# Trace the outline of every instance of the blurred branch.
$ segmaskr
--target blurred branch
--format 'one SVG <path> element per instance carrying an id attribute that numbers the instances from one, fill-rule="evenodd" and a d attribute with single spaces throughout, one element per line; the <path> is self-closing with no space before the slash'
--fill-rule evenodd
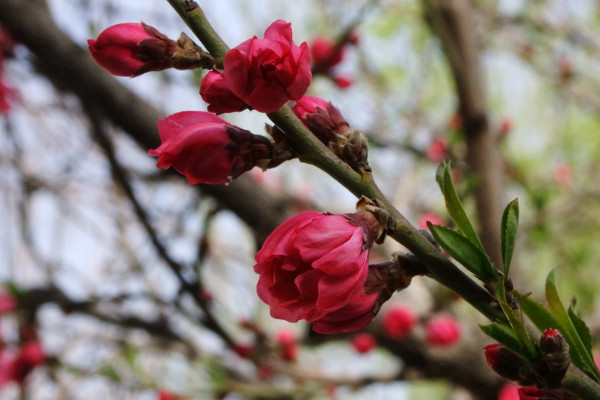
<path id="1" fill-rule="evenodd" d="M 38 0 L 25 1 L 15 0 L 3 1 L 0 23 L 8 29 L 17 40 L 26 46 L 36 57 L 35 61 L 40 71 L 48 77 L 57 88 L 74 93 L 85 104 L 101 110 L 113 124 L 119 127 L 129 135 L 144 149 L 156 148 L 160 144 L 156 122 L 165 115 L 122 85 L 107 72 L 97 65 L 87 50 L 81 47 L 55 25 L 52 17 L 44 1 Z M 213 197 L 221 204 L 232 211 L 253 229 L 259 242 L 263 241 L 281 222 L 291 215 L 293 200 L 289 197 L 272 194 L 252 181 L 248 176 L 242 176 L 228 186 L 220 185 L 197 185 L 202 192 Z"/>
<path id="2" fill-rule="evenodd" d="M 102 147 L 110 164 L 113 178 L 118 185 L 123 189 L 132 206 L 139 221 L 148 235 L 155 249 L 160 257 L 169 267 L 176 276 L 182 286 L 192 297 L 204 313 L 202 324 L 222 338 L 230 347 L 234 347 L 234 342 L 226 331 L 221 326 L 213 315 L 207 303 L 203 298 L 200 278 L 197 274 L 193 282 L 189 282 L 183 275 L 184 267 L 170 256 L 166 248 L 158 237 L 158 235 L 151 223 L 147 213 L 139 201 L 132 186 L 125 170 L 120 164 L 115 155 L 113 144 L 102 126 L 102 122 L 99 117 L 102 112 L 89 107 L 88 112 L 92 124 L 92 128 L 96 142 Z"/>
<path id="3" fill-rule="evenodd" d="M 466 160 L 477 179 L 475 197 L 479 223 L 479 233 L 483 244 L 488 254 L 497 266 L 502 267 L 502 260 L 500 252 L 500 224 L 502 213 L 503 189 L 502 165 L 495 138 L 490 127 L 481 70 L 479 63 L 479 51 L 474 19 L 472 13 L 473 6 L 469 0 L 426 0 L 425 5 L 425 17 L 433 32 L 440 40 L 451 70 L 456 88 L 467 148 Z"/>

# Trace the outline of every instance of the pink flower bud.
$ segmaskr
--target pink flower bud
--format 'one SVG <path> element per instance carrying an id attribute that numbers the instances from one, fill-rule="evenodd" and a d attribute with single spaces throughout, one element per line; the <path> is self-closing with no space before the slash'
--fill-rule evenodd
<path id="1" fill-rule="evenodd" d="M 165 169 L 172 167 L 187 178 L 188 182 L 192 184 L 200 183 L 217 184 L 228 182 L 254 166 L 250 144 L 254 135 L 239 128 L 233 126 L 214 114 L 203 112 L 186 111 L 173 114 L 166 118 L 158 121 L 158 127 L 162 143 L 158 148 L 149 151 L 150 155 L 158 157 L 157 167 Z"/>
<path id="2" fill-rule="evenodd" d="M 440 315 L 431 319 L 426 326 L 426 341 L 432 346 L 449 346 L 455 344 L 461 337 L 461 331 L 460 326 L 456 319 L 450 316 Z"/>
<path id="3" fill-rule="evenodd" d="M 314 70 L 321 73 L 328 73 L 331 69 L 342 61 L 344 56 L 343 48 L 335 45 L 335 43 L 326 37 L 317 37 L 311 42 L 310 51 L 312 57 Z"/>
<path id="4" fill-rule="evenodd" d="M 434 162 L 437 163 L 441 162 L 445 157 L 448 147 L 448 143 L 446 139 L 447 138 L 439 137 L 433 139 L 426 151 L 426 154 L 429 159 Z"/>
<path id="5" fill-rule="evenodd" d="M 530 386 L 528 387 L 523 387 L 518 389 L 519 399 L 522 400 L 577 400 L 577 398 L 564 391 L 560 389 L 539 388 L 535 386 Z"/>
<path id="6" fill-rule="evenodd" d="M 7 114 L 11 110 L 12 106 L 18 99 L 18 92 L 12 87 L 6 83 L 0 78 L 0 114 Z"/>
<path id="7" fill-rule="evenodd" d="M 303 319 L 313 323 L 313 330 L 322 333 L 336 333 L 357 330 L 367 325 L 373 318 L 372 308 L 378 295 L 371 296 L 362 294 L 368 271 L 368 256 L 372 241 L 368 240 L 371 235 L 361 227 L 353 225 L 346 216 L 323 214 L 316 212 L 305 212 L 289 219 L 272 232 L 255 258 L 257 262 L 253 270 L 260 275 L 257 286 L 258 295 L 270 308 L 272 317 L 294 322 Z"/>
<path id="8" fill-rule="evenodd" d="M 253 344 L 249 343 L 239 343 L 234 345 L 233 349 L 236 354 L 242 358 L 250 358 L 250 357 L 254 351 L 255 348 Z"/>
<path id="9" fill-rule="evenodd" d="M 367 333 L 362 333 L 353 337 L 352 341 L 352 345 L 358 353 L 363 354 L 369 352 L 377 346 L 377 342 L 373 336 Z"/>
<path id="10" fill-rule="evenodd" d="M 556 165 L 553 172 L 553 177 L 555 182 L 561 186 L 565 187 L 572 184 L 572 174 L 571 167 L 566 163 L 561 163 Z"/>
<path id="11" fill-rule="evenodd" d="M 97 40 L 88 40 L 89 50 L 97 63 L 114 75 L 134 77 L 149 71 L 158 71 L 171 67 L 171 56 L 179 47 L 176 42 L 171 40 L 154 28 L 143 23 L 123 23 L 109 27 L 100 34 Z"/>
<path id="12" fill-rule="evenodd" d="M 520 371 L 522 367 L 526 365 L 526 361 L 519 356 L 500 344 L 493 344 L 483 347 L 487 364 L 499 375 L 504 378 L 510 380 L 517 381 L 521 381 Z"/>
<path id="13" fill-rule="evenodd" d="M 315 96 L 305 95 L 300 98 L 294 105 L 292 109 L 295 114 L 306 126 L 310 128 L 310 126 L 307 121 L 307 115 L 313 115 L 318 114 L 318 109 L 320 109 L 324 112 L 328 111 L 329 102 L 325 100 Z"/>
<path id="14" fill-rule="evenodd" d="M 497 400 L 520 400 L 518 390 L 519 386 L 517 384 L 513 383 L 508 383 L 502 387 L 498 394 Z"/>
<path id="15" fill-rule="evenodd" d="M 354 83 L 353 79 L 347 76 L 337 76 L 333 78 L 333 80 L 336 86 L 341 89 L 345 89 L 349 87 Z"/>
<path id="16" fill-rule="evenodd" d="M 418 223 L 417 224 L 420 228 L 427 229 L 428 229 L 427 222 L 429 222 L 434 225 L 443 225 L 443 222 L 440 217 L 435 214 L 431 213 L 425 213 L 418 219 Z"/>
<path id="17" fill-rule="evenodd" d="M 178 397 L 174 395 L 169 391 L 165 389 L 160 389 L 157 394 L 158 394 L 158 400 L 185 400 L 184 398 Z"/>
<path id="18" fill-rule="evenodd" d="M 25 379 L 34 368 L 46 361 L 46 356 L 41 344 L 37 341 L 29 341 L 21 346 L 16 356 L 12 361 L 9 368 L 10 372 L 10 380 L 20 383 L 24 382 Z"/>
<path id="19" fill-rule="evenodd" d="M 297 342 L 296 333 L 288 329 L 282 329 L 277 332 L 276 337 L 276 341 L 281 345 L 289 345 L 293 344 Z"/>
<path id="20" fill-rule="evenodd" d="M 392 338 L 397 339 L 403 338 L 411 332 L 417 320 L 413 312 L 408 307 L 397 305 L 389 309 L 383 317 L 383 328 L 386 334 Z"/>
<path id="21" fill-rule="evenodd" d="M 293 43 L 291 24 L 279 19 L 269 26 L 264 33 L 264 39 L 259 39 L 255 37 L 244 42 L 229 51 L 224 58 L 224 74 L 227 84 L 233 93 L 253 108 L 261 112 L 268 113 L 276 111 L 288 101 L 299 99 L 306 91 L 312 79 L 310 67 L 310 54 L 306 42 L 298 46 Z"/>
<path id="22" fill-rule="evenodd" d="M 17 305 L 17 302 L 14 297 L 6 293 L 0 292 L 0 315 L 11 312 L 11 311 L 15 309 Z"/>
<path id="23" fill-rule="evenodd" d="M 245 102 L 238 97 L 229 89 L 222 72 L 218 71 L 209 71 L 202 80 L 200 88 L 200 94 L 203 100 L 209 104 L 208 111 L 218 114 L 224 113 L 241 111 L 250 107 Z"/>

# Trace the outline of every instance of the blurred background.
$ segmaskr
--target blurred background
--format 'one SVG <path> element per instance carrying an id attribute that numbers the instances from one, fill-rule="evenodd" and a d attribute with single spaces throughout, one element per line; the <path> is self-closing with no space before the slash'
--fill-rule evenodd
<path id="1" fill-rule="evenodd" d="M 0 399 L 367 399 L 496 399 L 506 383 L 487 369 L 481 348 L 489 342 L 476 326 L 486 321 L 455 295 L 427 278 L 415 278 L 410 288 L 393 296 L 363 335 L 316 335 L 307 324 L 274 320 L 255 293 L 254 253 L 268 234 L 286 218 L 304 210 L 352 213 L 357 199 L 323 172 L 294 160 L 268 171 L 253 170 L 227 186 L 188 185 L 183 177 L 158 169 L 146 151 L 159 145 L 155 121 L 177 111 L 207 109 L 197 91 L 204 71 L 165 71 L 118 79 L 94 64 L 85 43 L 113 24 L 142 21 L 176 40 L 182 31 L 199 43 L 166 1 L 123 2 L 112 0 L 5 0 L 0 9 L 0 138 L 0 279 L 4 288 L 0 297 Z M 427 220 L 450 224 L 434 176 L 439 161 L 451 159 L 459 192 L 490 248 L 495 246 L 502 207 L 517 196 L 522 210 L 512 278 L 517 289 L 542 299 L 545 276 L 558 266 L 562 297 L 577 296 L 577 308 L 597 338 L 600 333 L 597 288 L 599 283 L 600 163 L 600 3 L 592 0 L 497 0 L 412 1 L 408 0 L 305 0 L 300 2 L 226 0 L 217 2 L 197 1 L 218 33 L 232 47 L 255 35 L 260 36 L 276 18 L 292 22 L 295 43 L 308 42 L 313 51 L 339 51 L 339 60 L 316 70 L 308 94 L 325 98 L 337 106 L 354 129 L 362 130 L 369 139 L 369 161 L 379 186 L 409 220 L 420 227 Z M 265 134 L 266 116 L 255 111 L 222 115 L 227 121 L 258 134 Z M 381 262 L 403 248 L 389 240 L 373 251 L 372 262 Z"/>

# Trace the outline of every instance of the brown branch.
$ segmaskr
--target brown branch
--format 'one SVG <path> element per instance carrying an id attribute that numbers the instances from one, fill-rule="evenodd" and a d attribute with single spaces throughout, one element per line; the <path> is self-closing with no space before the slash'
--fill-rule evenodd
<path id="1" fill-rule="evenodd" d="M 502 266 L 500 250 L 500 224 L 502 212 L 503 190 L 503 178 L 501 160 L 494 135 L 490 128 L 479 56 L 479 50 L 472 12 L 473 6 L 469 0 L 427 0 L 425 8 L 426 12 L 425 17 L 435 35 L 440 39 L 454 79 L 459 105 L 459 112 L 462 118 L 467 150 L 466 160 L 477 181 L 475 196 L 481 241 L 491 258 L 498 266 Z"/>

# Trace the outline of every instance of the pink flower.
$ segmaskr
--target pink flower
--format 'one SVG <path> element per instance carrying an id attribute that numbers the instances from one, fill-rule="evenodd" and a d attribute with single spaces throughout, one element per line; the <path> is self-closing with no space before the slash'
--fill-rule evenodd
<path id="1" fill-rule="evenodd" d="M 16 299 L 12 296 L 6 293 L 2 292 L 0 292 L 0 315 L 7 313 L 15 309 L 17 305 L 17 303 Z"/>
<path id="2" fill-rule="evenodd" d="M 429 321 L 426 327 L 426 340 L 430 345 L 442 347 L 455 344 L 461 338 L 461 329 L 456 319 L 450 316 L 441 315 L 433 318 Z"/>
<path id="3" fill-rule="evenodd" d="M 10 363 L 9 369 L 10 371 L 10 380 L 14 381 L 18 383 L 23 383 L 25 379 L 34 368 L 42 364 L 46 361 L 46 355 L 40 343 L 34 340 L 35 341 L 30 341 L 22 345 L 19 349 L 14 359 Z"/>
<path id="4" fill-rule="evenodd" d="M 571 167 L 566 163 L 561 163 L 556 165 L 553 172 L 554 181 L 561 186 L 568 186 L 572 184 L 572 174 Z"/>
<path id="5" fill-rule="evenodd" d="M 12 87 L 7 84 L 0 78 L 0 114 L 7 114 L 11 109 L 11 104 L 18 99 L 18 94 L 16 90 Z"/>
<path id="6" fill-rule="evenodd" d="M 208 111 L 218 114 L 224 113 L 241 111 L 250 107 L 245 102 L 234 94 L 228 87 L 222 72 L 214 70 L 207 73 L 202 80 L 200 88 L 200 94 L 203 100 L 209 104 Z"/>
<path id="7" fill-rule="evenodd" d="M 306 126 L 310 128 L 310 126 L 307 122 L 307 115 L 313 115 L 318 113 L 318 108 L 324 111 L 328 111 L 329 102 L 321 98 L 314 96 L 306 95 L 297 100 L 292 109 L 295 114 Z"/>
<path id="8" fill-rule="evenodd" d="M 533 386 L 523 387 L 518 389 L 519 399 L 522 400 L 577 400 L 577 398 L 564 391 L 560 389 L 540 388 Z"/>
<path id="9" fill-rule="evenodd" d="M 443 225 L 443 221 L 435 214 L 431 213 L 425 213 L 418 219 L 418 223 L 417 224 L 420 228 L 427 229 L 428 229 L 427 222 L 429 222 L 434 225 Z"/>
<path id="10" fill-rule="evenodd" d="M 426 152 L 427 157 L 432 161 L 436 163 L 441 162 L 444 158 L 446 154 L 448 147 L 448 143 L 446 139 L 442 137 L 434 138 L 427 149 Z"/>
<path id="11" fill-rule="evenodd" d="M 395 339 L 403 338 L 411 332 L 417 320 L 413 312 L 409 308 L 399 305 L 391 308 L 387 311 L 383 318 L 383 328 L 387 335 Z"/>
<path id="12" fill-rule="evenodd" d="M 192 184 L 200 183 L 217 184 L 228 182 L 254 166 L 251 152 L 248 148 L 253 137 L 251 133 L 231 125 L 216 115 L 205 112 L 186 111 L 173 114 L 166 118 L 158 121 L 158 127 L 162 143 L 157 149 L 149 150 L 150 155 L 158 157 L 157 166 L 164 169 L 172 167 L 187 178 L 188 182 Z"/>
<path id="13" fill-rule="evenodd" d="M 259 39 L 255 37 L 244 42 L 229 51 L 224 58 L 224 76 L 229 87 L 234 94 L 256 110 L 267 113 L 274 112 L 284 105 L 289 100 L 297 100 L 305 93 L 311 81 L 310 56 L 307 43 L 303 43 L 299 46 L 295 45 L 292 39 L 292 33 L 291 24 L 279 19 L 269 26 L 264 33 L 264 39 Z"/>
<path id="14" fill-rule="evenodd" d="M 169 391 L 165 389 L 160 389 L 157 394 L 158 394 L 158 400 L 185 400 L 184 398 L 178 397 L 174 395 Z"/>
<path id="15" fill-rule="evenodd" d="M 352 224 L 358 214 L 371 214 L 359 213 L 346 216 L 322 214 L 317 212 L 305 212 L 289 219 L 273 231 L 257 254 L 254 269 L 259 275 L 257 287 L 258 296 L 269 305 L 272 317 L 294 322 L 303 319 L 314 323 L 313 330 L 322 333 L 346 332 L 362 328 L 373 319 L 373 308 L 377 295 L 362 295 L 368 271 L 368 253 L 373 241 L 366 239 L 371 235 L 362 228 Z"/>
<path id="16" fill-rule="evenodd" d="M 341 89 L 345 89 L 349 87 L 354 83 L 353 79 L 347 76 L 337 76 L 333 78 L 333 80 L 336 86 Z"/>
<path id="17" fill-rule="evenodd" d="M 377 346 L 377 343 L 375 339 L 371 334 L 366 333 L 362 333 L 353 337 L 352 342 L 353 347 L 358 353 L 363 354 L 369 352 Z"/>
<path id="18" fill-rule="evenodd" d="M 334 42 L 325 37 L 317 37 L 311 42 L 310 51 L 312 57 L 314 69 L 315 71 L 323 73 L 328 73 L 331 69 L 342 61 L 344 56 L 344 52 L 342 46 L 336 46 Z"/>
<path id="19" fill-rule="evenodd" d="M 514 383 L 508 383 L 502 387 L 498 394 L 497 400 L 519 400 L 518 385 Z"/>
<path id="20" fill-rule="evenodd" d="M 143 23 L 123 23 L 109 27 L 100 34 L 97 40 L 88 40 L 89 50 L 97 63 L 114 75 L 134 77 L 149 71 L 156 71 L 171 67 L 171 56 L 178 48 L 177 43 L 169 39 L 154 28 Z"/>

